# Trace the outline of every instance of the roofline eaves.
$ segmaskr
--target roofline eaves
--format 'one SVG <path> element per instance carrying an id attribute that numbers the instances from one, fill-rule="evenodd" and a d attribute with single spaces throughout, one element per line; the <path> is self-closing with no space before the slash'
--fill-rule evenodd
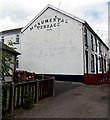
<path id="1" fill-rule="evenodd" d="M 109 50 L 109 48 L 98 35 L 98 34 L 95 33 L 95 32 L 86 21 L 85 21 L 84 25 L 96 36 L 105 47 Z"/>

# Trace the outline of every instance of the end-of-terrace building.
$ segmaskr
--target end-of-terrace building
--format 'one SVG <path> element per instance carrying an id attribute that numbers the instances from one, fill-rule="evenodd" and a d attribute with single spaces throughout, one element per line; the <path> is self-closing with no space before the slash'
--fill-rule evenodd
<path id="1" fill-rule="evenodd" d="M 106 45 L 94 31 L 86 21 L 65 12 L 54 7 L 50 5 L 49 5 L 43 9 L 36 17 L 21 30 L 21 40 L 22 38 L 21 47 L 21 51 L 22 55 L 21 60 L 21 69 L 24 69 L 30 71 L 35 71 L 36 73 L 43 74 L 47 74 L 52 75 L 59 79 L 64 79 L 68 80 L 68 78 L 75 81 L 83 81 L 84 74 L 91 74 L 106 73 L 108 70 L 108 52 L 109 48 Z"/>
<path id="2" fill-rule="evenodd" d="M 18 28 L 14 29 L 6 30 L 0 32 L 0 41 L 5 44 L 8 45 L 9 42 L 11 41 L 15 43 L 14 46 L 16 49 L 16 51 L 21 53 L 21 44 L 20 46 L 21 38 L 20 40 L 21 33 L 21 29 L 23 28 Z M 17 61 L 17 65 L 16 68 L 19 69 L 20 65 L 19 67 L 20 63 L 20 57 L 22 56 L 17 56 L 16 61 Z"/>
<path id="3" fill-rule="evenodd" d="M 94 31 L 86 21 L 79 18 L 63 11 L 50 5 L 48 5 L 31 21 L 23 28 L 21 30 L 20 37 L 21 41 L 20 45 L 21 51 L 20 65 L 20 69 L 41 74 L 51 75 L 56 77 L 56 79 L 63 80 L 79 81 L 83 81 L 84 79 L 84 75 L 87 74 L 91 74 L 106 73 L 108 70 L 108 52 L 109 48 L 107 46 Z"/>

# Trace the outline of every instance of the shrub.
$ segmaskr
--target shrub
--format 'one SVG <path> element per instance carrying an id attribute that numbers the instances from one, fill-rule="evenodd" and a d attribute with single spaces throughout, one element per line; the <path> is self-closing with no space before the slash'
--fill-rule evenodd
<path id="1" fill-rule="evenodd" d="M 2 85 L 2 110 L 3 114 L 4 114 L 6 110 L 6 106 L 7 100 L 9 102 L 9 95 L 10 85 L 8 84 L 4 84 L 6 85 Z M 6 102 L 6 103 L 5 104 L 5 102 Z M 9 104 L 10 103 L 8 103 L 8 104 Z"/>
<path id="2" fill-rule="evenodd" d="M 23 107 L 25 109 L 29 109 L 33 107 L 34 107 L 34 100 L 32 96 L 32 95 L 31 91 L 30 93 L 28 93 L 24 96 L 24 100 Z"/>

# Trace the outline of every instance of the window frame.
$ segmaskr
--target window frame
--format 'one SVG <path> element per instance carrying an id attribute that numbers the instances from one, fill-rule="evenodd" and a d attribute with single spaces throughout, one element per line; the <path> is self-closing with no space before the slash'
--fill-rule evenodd
<path id="1" fill-rule="evenodd" d="M 97 53 L 97 45 L 98 47 L 97 42 L 97 38 L 95 36 L 95 50 Z"/>
<path id="2" fill-rule="evenodd" d="M 95 55 L 91 54 L 91 72 L 95 72 L 95 65 L 94 56 Z"/>
<path id="3" fill-rule="evenodd" d="M 94 51 L 94 46 L 93 35 L 91 33 L 91 50 Z"/>
<path id="4" fill-rule="evenodd" d="M 102 71 L 102 57 L 99 57 L 99 70 Z"/>
<path id="5" fill-rule="evenodd" d="M 99 40 L 99 54 L 101 54 L 101 42 Z"/>
<path id="6" fill-rule="evenodd" d="M 104 59 L 104 70 L 105 72 L 107 67 L 106 64 L 106 59 Z"/>
<path id="7" fill-rule="evenodd" d="M 16 44 L 20 44 L 20 40 L 19 42 L 20 38 L 20 35 L 18 33 L 16 36 Z"/>
<path id="8" fill-rule="evenodd" d="M 87 35 L 87 29 L 88 28 L 84 27 L 84 38 L 85 46 L 89 47 L 88 46 L 88 42 Z"/>

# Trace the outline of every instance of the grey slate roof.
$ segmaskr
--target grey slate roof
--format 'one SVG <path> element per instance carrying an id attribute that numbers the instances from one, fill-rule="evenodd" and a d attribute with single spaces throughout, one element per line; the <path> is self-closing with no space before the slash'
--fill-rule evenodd
<path id="1" fill-rule="evenodd" d="M 20 53 L 11 48 L 5 44 L 1 42 L 0 43 L 0 50 L 8 51 L 9 52 L 15 55 L 20 55 Z"/>
<path id="2" fill-rule="evenodd" d="M 5 34 L 10 33 L 14 32 L 12 33 L 21 32 L 21 30 L 23 27 L 20 28 L 18 28 L 6 30 L 0 32 L 0 34 Z"/>

